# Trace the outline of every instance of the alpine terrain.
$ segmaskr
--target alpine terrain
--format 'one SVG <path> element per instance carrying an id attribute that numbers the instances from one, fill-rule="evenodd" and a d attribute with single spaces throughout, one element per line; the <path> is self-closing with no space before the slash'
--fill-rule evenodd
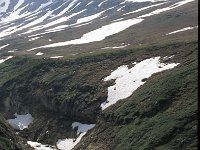
<path id="1" fill-rule="evenodd" d="M 197 111 L 198 41 L 198 0 L 0 0 L 0 150 L 197 150 Z"/>

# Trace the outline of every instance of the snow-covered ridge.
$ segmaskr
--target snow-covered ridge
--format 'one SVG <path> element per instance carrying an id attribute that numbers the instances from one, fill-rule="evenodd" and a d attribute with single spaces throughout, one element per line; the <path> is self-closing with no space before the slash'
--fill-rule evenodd
<path id="1" fill-rule="evenodd" d="M 112 86 L 108 87 L 108 94 L 107 101 L 101 104 L 101 106 L 102 110 L 103 110 L 119 101 L 119 100 L 127 98 L 132 95 L 134 91 L 146 82 L 146 79 L 152 76 L 152 74 L 160 72 L 164 70 L 171 69 L 180 64 L 178 63 L 171 63 L 167 64 L 163 63 L 160 62 L 161 57 L 156 57 L 152 58 L 146 59 L 140 62 L 134 62 L 135 66 L 129 69 L 127 65 L 121 66 L 119 67 L 108 76 L 102 80 L 105 80 L 103 81 L 115 80 L 115 84 Z M 169 59 L 172 57 L 165 57 L 162 59 Z"/>

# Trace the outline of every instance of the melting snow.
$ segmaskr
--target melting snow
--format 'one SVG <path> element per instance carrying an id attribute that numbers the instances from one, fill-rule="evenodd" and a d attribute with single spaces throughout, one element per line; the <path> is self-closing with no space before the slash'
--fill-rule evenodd
<path id="1" fill-rule="evenodd" d="M 137 24 L 143 21 L 143 19 L 130 19 L 122 21 L 112 23 L 108 25 L 103 26 L 100 28 L 89 32 L 85 34 L 79 39 L 77 39 L 69 41 L 56 43 L 43 46 L 35 48 L 28 50 L 29 51 L 37 49 L 42 48 L 56 47 L 69 45 L 76 44 L 83 44 L 92 42 L 96 41 L 100 41 L 111 35 L 118 33 L 128 28 L 133 25 Z"/>
<path id="2" fill-rule="evenodd" d="M 77 22 L 78 24 L 86 22 L 88 22 L 97 18 L 100 17 L 103 12 L 102 12 L 89 16 L 78 19 Z"/>
<path id="3" fill-rule="evenodd" d="M 41 52 L 39 52 L 35 54 L 39 56 L 45 54 Z"/>
<path id="4" fill-rule="evenodd" d="M 180 32 L 187 31 L 185 30 L 190 30 L 196 28 L 198 28 L 198 26 L 193 26 L 195 27 L 188 27 L 178 30 L 171 32 L 165 35 L 167 35 L 174 34 Z"/>
<path id="5" fill-rule="evenodd" d="M 136 3 L 136 2 L 140 3 L 145 2 L 154 2 L 165 1 L 167 0 L 126 0 L 124 1 L 131 2 Z"/>
<path id="6" fill-rule="evenodd" d="M 7 52 L 11 53 L 14 53 L 16 51 L 13 50 L 11 50 Z"/>
<path id="7" fill-rule="evenodd" d="M 54 57 L 49 57 L 53 59 L 62 58 L 64 56 L 52 56 Z"/>
<path id="8" fill-rule="evenodd" d="M 0 3 L 0 14 L 2 12 L 6 12 L 6 11 L 8 8 L 10 4 L 10 0 L 2 0 L 4 1 L 1 0 Z M 4 2 L 4 6 L 3 7 L 1 6 Z"/>
<path id="9" fill-rule="evenodd" d="M 57 149 L 53 147 L 48 145 L 44 145 L 40 143 L 37 142 L 27 141 L 27 145 L 28 144 L 33 148 L 36 150 L 55 150 Z"/>
<path id="10" fill-rule="evenodd" d="M 19 115 L 16 113 L 14 114 L 16 118 L 14 119 L 9 119 L 7 120 L 10 125 L 15 129 L 19 130 L 23 130 L 24 129 L 29 127 L 27 126 L 33 122 L 33 118 L 31 114 L 21 115 Z"/>
<path id="11" fill-rule="evenodd" d="M 93 3 L 95 1 L 92 1 L 90 2 L 85 6 L 87 6 Z"/>
<path id="12" fill-rule="evenodd" d="M 147 14 L 142 15 L 136 18 L 143 18 L 158 14 L 162 12 L 163 12 L 176 8 L 188 3 L 193 1 L 195 0 L 184 0 L 176 3 L 175 3 L 172 5 L 171 6 L 159 9 L 155 9 L 157 10 L 151 12 Z"/>
<path id="13" fill-rule="evenodd" d="M 98 7 L 102 7 L 100 6 L 108 0 L 104 0 L 106 1 L 102 1 L 98 6 Z"/>
<path id="14" fill-rule="evenodd" d="M 29 39 L 29 41 L 33 41 L 42 37 L 41 35 L 40 37 L 36 37 Z"/>
<path id="15" fill-rule="evenodd" d="M 120 46 L 108 47 L 100 48 L 103 49 L 115 49 L 124 48 L 130 45 L 131 44 L 127 44 L 127 45 Z"/>
<path id="16" fill-rule="evenodd" d="M 164 2 L 162 3 L 156 4 L 145 7 L 141 8 L 131 12 L 129 12 L 123 15 L 131 14 L 135 13 L 140 12 L 147 9 L 158 6 L 168 3 L 169 2 Z"/>
<path id="17" fill-rule="evenodd" d="M 1 25 L 0 30 L 1 28 L 0 40 L 4 39 L 4 37 L 9 36 L 13 34 L 22 35 L 31 33 L 37 31 L 42 30 L 41 35 L 50 33 L 54 32 L 58 32 L 66 28 L 71 27 L 78 27 L 73 25 L 80 23 L 87 22 L 96 19 L 102 15 L 99 13 L 93 15 L 78 19 L 76 24 L 67 24 L 67 22 L 73 17 L 77 16 L 81 13 L 88 10 L 87 9 L 77 12 L 74 10 L 75 9 L 82 4 L 82 1 L 78 0 L 65 1 L 62 4 L 55 8 L 51 9 L 51 6 L 49 9 L 44 7 L 56 4 L 55 0 L 50 0 L 47 2 L 42 2 L 39 7 L 35 2 L 28 3 L 24 0 L 19 0 L 15 2 L 15 6 L 12 6 L 11 0 L 0 0 L 0 16 L 3 15 L 0 20 Z M 119 7 L 118 9 L 113 11 L 120 11 L 124 7 L 128 5 L 127 1 L 128 2 L 137 3 L 147 2 L 152 3 L 157 2 L 153 5 L 147 6 L 131 12 L 127 12 L 125 15 L 134 13 L 142 11 L 149 8 L 158 6 L 169 2 L 169 4 L 173 1 L 161 0 L 124 0 L 123 2 L 107 9 L 103 11 L 103 12 Z M 182 1 L 172 2 L 175 3 L 170 5 L 167 7 L 157 9 L 149 13 L 142 15 L 134 19 L 143 19 L 146 17 L 161 13 L 162 12 L 173 9 L 193 1 L 195 0 L 180 0 Z M 91 42 L 98 41 L 98 39 L 92 40 L 87 41 L 86 35 L 90 34 L 90 32 L 83 35 L 80 39 L 77 39 L 70 41 L 58 43 L 66 45 L 74 44 L 83 44 Z M 109 0 L 104 0 L 99 2 L 98 7 L 102 7 Z M 24 20 L 23 24 L 18 25 L 15 21 L 19 19 L 23 19 Z M 98 31 L 103 30 L 107 25 L 93 31 Z M 95 2 L 91 0 L 87 2 L 87 6 Z M 34 10 L 30 11 L 29 8 L 32 3 Z M 46 24 L 43 22 L 47 20 L 49 21 Z M 105 34 L 104 38 L 110 35 Z M 91 31 L 91 35 L 96 32 Z M 4 16 L 4 12 L 6 12 L 5 19 Z M 72 13 L 72 11 L 76 12 L 77 13 Z M 55 45 L 49 45 L 50 47 Z"/>
<path id="18" fill-rule="evenodd" d="M 153 57 L 155 58 L 146 59 L 138 63 L 132 63 L 136 65 L 135 66 L 129 69 L 127 65 L 121 66 L 119 67 L 108 76 L 105 79 L 104 77 L 104 81 L 108 81 L 113 79 L 115 80 L 115 84 L 112 86 L 108 87 L 108 96 L 107 101 L 101 104 L 102 111 L 108 107 L 113 104 L 114 104 L 119 100 L 124 99 L 132 95 L 133 92 L 139 87 L 145 83 L 145 81 L 142 81 L 142 79 L 149 78 L 152 74 L 176 67 L 179 63 L 177 63 L 165 64 L 160 62 L 160 57 Z"/>
<path id="19" fill-rule="evenodd" d="M 78 129 L 77 131 L 77 135 L 79 135 L 77 139 L 72 138 L 66 139 L 62 139 L 64 140 L 59 139 L 57 143 L 57 147 L 61 150 L 71 150 L 75 145 L 79 143 L 81 139 L 87 132 L 89 130 L 93 128 L 94 128 L 95 124 L 83 124 L 78 122 L 74 122 L 73 124 L 72 122 L 72 127 L 73 129 L 77 127 Z"/>
<path id="20" fill-rule="evenodd" d="M 10 45 L 11 44 L 7 44 L 2 46 L 1 45 L 0 50 Z"/>
<path id="21" fill-rule="evenodd" d="M 18 0 L 18 2 L 14 7 L 14 11 L 16 11 L 24 2 L 24 0 Z"/>
<path id="22" fill-rule="evenodd" d="M 78 3 L 78 0 L 74 0 L 69 4 L 68 5 L 64 10 L 60 12 L 57 16 L 60 16 L 64 14 L 71 9 L 72 9 L 73 6 L 76 5 L 77 1 Z"/>
<path id="23" fill-rule="evenodd" d="M 5 59 L 0 59 L 0 64 L 4 62 L 9 59 L 13 58 L 13 56 L 9 56 Z"/>

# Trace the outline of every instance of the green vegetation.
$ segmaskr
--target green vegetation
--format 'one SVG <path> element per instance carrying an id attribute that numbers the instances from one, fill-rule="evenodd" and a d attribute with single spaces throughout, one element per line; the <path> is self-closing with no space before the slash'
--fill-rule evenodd
<path id="1" fill-rule="evenodd" d="M 185 45 L 181 48 L 181 53 L 177 47 L 173 50 L 177 52 L 175 60 L 178 59 L 181 63 L 177 68 L 160 73 L 153 76 L 131 96 L 125 100 L 123 100 L 105 110 L 98 121 L 98 125 L 89 136 L 76 147 L 77 150 L 82 148 L 85 149 L 99 149 L 132 150 L 143 150 L 156 149 L 160 150 L 179 149 L 197 149 L 197 77 L 198 73 L 197 58 L 197 44 L 193 43 L 190 48 Z M 167 51 L 169 47 L 165 50 Z"/>
<path id="2" fill-rule="evenodd" d="M 7 124 L 5 119 L 3 118 L 1 114 L 0 115 L 0 149 L 3 150 L 25 150 L 26 148 L 22 146 L 21 142 L 19 142 L 19 138 L 15 133 L 13 129 L 10 128 L 8 124 Z"/>
<path id="3" fill-rule="evenodd" d="M 97 124 L 94 130 L 88 134 L 88 136 L 74 149 L 114 149 L 119 150 L 123 149 L 127 150 L 136 149 L 196 149 L 197 135 L 197 51 L 197 41 L 191 41 L 189 42 L 181 42 L 150 46 L 145 46 L 140 48 L 97 54 L 92 54 L 64 60 L 38 59 L 22 56 L 16 57 L 0 65 L 0 104 L 5 107 L 0 107 L 0 112 L 5 114 L 19 112 L 23 113 L 27 111 L 34 115 L 35 121 L 28 130 L 21 132 L 20 136 L 34 141 L 40 137 L 38 142 L 43 142 L 55 144 L 57 138 L 65 138 L 67 136 L 75 137 L 75 133 L 71 131 L 71 122 L 78 121 Z M 120 65 L 130 65 L 136 61 L 138 62 L 147 58 L 158 56 L 173 56 L 170 61 L 175 62 L 180 64 L 177 68 L 159 73 L 154 75 L 130 97 L 110 107 L 103 112 L 99 108 L 101 103 L 106 100 L 107 94 L 107 88 L 113 82 L 104 82 L 102 79 L 107 76 Z M 45 131 L 52 131 L 48 136 Z"/>

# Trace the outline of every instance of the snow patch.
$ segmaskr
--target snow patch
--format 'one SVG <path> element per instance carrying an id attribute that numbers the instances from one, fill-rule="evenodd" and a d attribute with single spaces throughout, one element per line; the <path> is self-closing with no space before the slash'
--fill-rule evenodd
<path id="1" fill-rule="evenodd" d="M 161 3 L 148 6 L 138 9 L 134 11 L 123 14 L 124 15 L 132 14 L 135 13 L 140 12 L 147 9 L 158 6 L 168 3 L 169 2 L 165 2 Z"/>
<path id="2" fill-rule="evenodd" d="M 72 41 L 60 42 L 43 46 L 34 48 L 26 51 L 31 51 L 37 49 L 44 48 L 55 47 L 71 45 L 76 44 L 81 44 L 90 43 L 92 42 L 104 40 L 105 38 L 109 36 L 120 32 L 130 27 L 143 21 L 143 19 L 137 19 L 133 18 L 135 19 L 130 19 L 122 21 L 116 22 L 103 26 L 102 27 L 95 30 L 89 32 L 85 34 L 79 39 L 71 40 Z"/>
<path id="3" fill-rule="evenodd" d="M 0 59 L 0 64 L 4 62 L 9 59 L 13 58 L 13 56 L 9 56 L 5 59 Z"/>
<path id="4" fill-rule="evenodd" d="M 10 50 L 10 51 L 7 52 L 9 53 L 14 53 L 15 51 L 14 50 Z"/>
<path id="5" fill-rule="evenodd" d="M 143 79 L 148 78 L 153 74 L 164 70 L 171 69 L 180 64 L 178 63 L 173 63 L 169 64 L 161 63 L 160 61 L 160 57 L 153 57 L 155 58 L 146 59 L 138 63 L 132 63 L 136 65 L 135 66 L 129 69 L 127 65 L 121 66 L 119 67 L 114 71 L 110 75 L 103 79 L 104 81 L 115 80 L 115 84 L 112 86 L 108 87 L 108 96 L 107 101 L 102 103 L 101 105 L 102 111 L 111 105 L 115 104 L 119 100 L 127 98 L 132 95 L 135 90 L 139 87 L 145 83 L 145 81 L 142 81 Z"/>
<path id="6" fill-rule="evenodd" d="M 11 44 L 7 44 L 2 46 L 1 45 L 0 50 L 10 45 Z"/>
<path id="7" fill-rule="evenodd" d="M 100 49 L 115 49 L 124 48 L 130 45 L 131 44 L 127 44 L 127 45 L 118 46 L 110 47 L 106 47 Z"/>
<path id="8" fill-rule="evenodd" d="M 138 3 L 149 2 L 154 2 L 165 1 L 167 0 L 124 0 L 128 2 Z"/>
<path id="9" fill-rule="evenodd" d="M 40 37 L 36 37 L 29 39 L 29 41 L 33 41 L 42 37 L 41 35 Z"/>
<path id="10" fill-rule="evenodd" d="M 33 118 L 31 114 L 21 115 L 19 115 L 16 113 L 13 115 L 17 118 L 13 119 L 9 119 L 7 120 L 10 125 L 15 129 L 20 130 L 24 130 L 22 129 L 28 128 L 29 124 L 31 124 L 33 122 Z"/>
<path id="11" fill-rule="evenodd" d="M 108 0 L 104 0 L 106 1 L 102 1 L 99 5 L 98 3 L 98 7 L 101 7 L 103 3 L 104 3 Z"/>
<path id="12" fill-rule="evenodd" d="M 90 2 L 85 6 L 87 6 L 93 3 L 95 1 L 92 1 Z"/>
<path id="13" fill-rule="evenodd" d="M 35 54 L 38 56 L 43 55 L 45 53 L 39 52 Z"/>
<path id="14" fill-rule="evenodd" d="M 10 0 L 3 0 L 1 1 L 0 2 L 0 14 L 2 12 L 6 12 L 10 4 Z M 2 7 L 1 5 L 4 3 L 4 5 Z"/>
<path id="15" fill-rule="evenodd" d="M 143 18 L 155 15 L 159 14 L 159 13 L 167 11 L 181 6 L 190 2 L 196 1 L 194 0 L 185 0 L 175 3 L 172 5 L 168 7 L 157 9 L 147 14 L 142 15 L 136 18 Z"/>
<path id="16" fill-rule="evenodd" d="M 195 27 L 186 27 L 182 29 L 171 32 L 165 35 L 167 35 L 174 34 L 180 32 L 186 31 L 189 30 L 196 28 L 198 28 L 198 26 L 193 26 Z"/>
<path id="17" fill-rule="evenodd" d="M 62 58 L 64 56 L 54 56 L 52 57 L 49 58 L 55 59 Z"/>
<path id="18" fill-rule="evenodd" d="M 101 16 L 102 12 L 95 14 L 90 16 L 84 17 L 77 20 L 77 24 L 88 22 L 93 20 Z"/>
<path id="19" fill-rule="evenodd" d="M 71 150 L 75 145 L 79 143 L 81 139 L 87 132 L 89 130 L 93 128 L 94 128 L 95 124 L 83 124 L 78 122 L 74 122 L 73 124 L 72 122 L 72 127 L 73 129 L 77 127 L 78 128 L 77 133 L 77 135 L 79 135 L 77 139 L 71 138 L 64 139 L 60 139 L 57 141 L 57 145 L 58 149 L 63 150 Z"/>
<path id="20" fill-rule="evenodd" d="M 29 146 L 35 149 L 36 150 L 56 150 L 56 148 L 52 146 L 47 145 L 43 145 L 43 144 L 37 142 L 27 141 L 27 144 L 31 145 Z"/>

